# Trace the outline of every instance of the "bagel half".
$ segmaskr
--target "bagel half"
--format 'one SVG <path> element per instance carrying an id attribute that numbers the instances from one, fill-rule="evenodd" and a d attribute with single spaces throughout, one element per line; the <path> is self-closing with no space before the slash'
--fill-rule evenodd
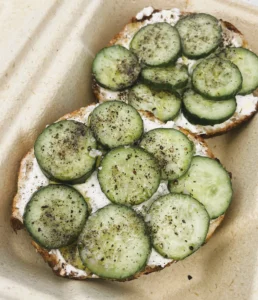
<path id="1" fill-rule="evenodd" d="M 32 148 L 24 157 L 21 162 L 18 179 L 18 188 L 17 193 L 13 201 L 12 208 L 11 223 L 14 230 L 16 231 L 23 228 L 23 215 L 25 207 L 33 193 L 39 189 L 40 187 L 48 185 L 49 181 L 43 174 L 41 171 L 34 155 L 34 151 Z M 47 250 L 38 245 L 35 241 L 31 241 L 36 250 L 50 266 L 55 274 L 62 277 L 77 279 L 97 278 L 99 277 L 83 269 L 77 268 L 66 261 L 58 249 L 52 250 Z M 195 154 L 209 157 L 215 159 L 215 158 L 205 142 L 199 137 L 182 128 L 177 127 L 172 121 L 165 124 L 153 117 L 152 113 L 144 112 L 140 112 L 144 123 L 145 132 L 153 128 L 166 127 L 180 129 L 195 144 Z M 135 279 L 144 274 L 148 274 L 162 269 L 169 266 L 175 261 L 163 258 L 158 253 L 152 252 L 151 256 L 145 269 L 135 274 L 132 278 L 126 279 L 127 280 Z M 68 119 L 75 120 L 87 124 L 88 118 L 89 115 L 96 106 L 96 104 L 93 104 L 61 117 L 58 121 Z M 206 238 L 206 242 L 210 239 L 216 229 L 221 223 L 225 215 L 222 215 L 211 221 L 209 231 Z M 155 197 L 158 198 L 160 194 Z M 85 198 L 87 195 L 87 190 L 86 193 Z"/>
<path id="2" fill-rule="evenodd" d="M 184 116 L 182 112 L 180 112 L 178 117 L 174 120 L 177 125 L 205 138 L 209 138 L 209 137 L 223 134 L 249 120 L 258 111 L 258 92 L 257 89 L 254 93 L 244 96 L 236 95 L 237 107 L 236 111 L 232 117 L 226 121 L 220 124 L 203 126 L 204 125 L 195 125 L 190 123 Z M 142 27 L 148 24 L 160 22 L 167 22 L 173 25 L 182 17 L 191 14 L 190 12 L 180 12 L 179 9 L 173 9 L 163 10 L 155 9 L 151 7 L 146 7 L 134 17 L 131 20 L 119 33 L 115 35 L 113 39 L 109 42 L 108 46 L 118 44 L 128 48 L 131 40 L 135 33 Z M 223 45 L 228 46 L 243 47 L 248 48 L 248 44 L 243 35 L 234 25 L 226 21 L 220 20 L 223 33 Z M 100 103 L 109 100 L 116 100 L 127 101 L 129 89 L 117 92 L 111 91 L 100 86 L 93 77 L 92 87 L 95 97 Z M 182 58 L 178 58 L 190 68 L 194 61 L 186 58 L 182 61 Z"/>

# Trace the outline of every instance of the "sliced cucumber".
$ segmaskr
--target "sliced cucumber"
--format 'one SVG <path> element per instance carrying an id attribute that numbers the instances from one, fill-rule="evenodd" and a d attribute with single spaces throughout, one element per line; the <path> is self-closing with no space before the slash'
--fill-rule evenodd
<path id="1" fill-rule="evenodd" d="M 177 29 L 169 24 L 164 22 L 165 23 L 159 23 L 151 24 L 141 28 L 134 36 L 130 44 L 130 48 L 138 57 L 141 62 L 147 65 L 152 66 L 160 66 L 167 65 L 175 61 L 178 57 L 180 53 L 181 45 L 180 38 Z"/>
<path id="2" fill-rule="evenodd" d="M 227 48 L 223 51 L 220 53 L 220 57 L 225 58 L 223 59 L 228 59 L 238 67 L 241 73 L 243 78 L 242 87 L 240 91 L 239 90 L 239 94 L 244 95 L 248 94 L 254 91 L 258 86 L 258 56 L 254 53 L 247 49 L 239 47 L 240 48 L 230 47 L 232 48 Z"/>
<path id="3" fill-rule="evenodd" d="M 54 184 L 42 188 L 34 194 L 28 203 L 25 209 L 25 213 L 23 217 L 25 227 L 35 241 L 43 247 L 49 249 L 55 249 L 69 245 L 76 241 L 86 221 L 88 214 L 88 207 L 82 195 L 72 187 L 64 185 Z"/>
<path id="4" fill-rule="evenodd" d="M 87 269 L 82 262 L 80 257 L 78 248 L 77 243 L 74 243 L 74 244 L 64 247 L 60 248 L 59 250 L 66 262 L 71 265 L 78 269 L 88 271 Z"/>
<path id="5" fill-rule="evenodd" d="M 98 173 L 98 179 L 102 190 L 109 200 L 117 204 L 134 205 L 142 203 L 151 197 L 157 191 L 160 181 L 160 172 L 158 164 L 156 160 L 152 155 L 140 148 L 119 147 L 110 151 L 102 160 Z"/>
<path id="6" fill-rule="evenodd" d="M 113 148 L 118 146 L 125 145 L 134 144 L 142 136 L 143 132 L 143 122 L 141 117 L 139 113 L 131 106 L 123 102 L 119 101 L 108 101 L 101 104 L 95 108 L 90 116 L 90 126 L 97 140 L 103 145 L 109 148 Z"/>
<path id="7" fill-rule="evenodd" d="M 47 127 L 38 137 L 34 146 L 34 150 L 37 161 L 42 170 L 47 177 L 54 181 L 60 181 L 70 183 L 83 183 L 90 175 L 95 165 L 96 158 L 91 156 L 90 155 L 90 151 L 96 148 L 97 143 L 90 129 L 82 123 L 70 120 L 65 120 L 53 124 Z"/>
<path id="8" fill-rule="evenodd" d="M 188 90 L 184 93 L 183 100 L 183 110 L 184 114 L 189 121 L 194 124 L 207 125 L 212 125 L 221 123 L 229 119 L 235 113 L 237 105 L 235 98 L 227 100 L 216 101 L 207 99 L 198 94 L 192 90 Z"/>
<path id="9" fill-rule="evenodd" d="M 196 199 L 202 203 L 205 207 L 209 214 L 211 219 L 214 219 L 221 215 L 225 213 L 231 201 L 232 197 L 232 187 L 230 177 L 226 170 L 222 166 L 219 162 L 210 158 L 198 156 L 195 156 L 192 161 L 191 166 L 186 174 L 182 177 L 177 180 L 169 182 L 169 191 L 177 193 L 185 193 L 189 194 Z"/>
<path id="10" fill-rule="evenodd" d="M 188 73 L 187 68 L 185 65 L 177 64 L 174 66 L 162 67 L 144 68 L 141 73 L 141 78 L 143 82 L 153 88 L 160 90 L 166 90 L 173 91 L 173 90 L 182 88 L 186 86 L 188 82 Z"/>
<path id="11" fill-rule="evenodd" d="M 194 151 L 194 147 L 192 142 L 183 133 L 178 130 L 172 129 L 160 128 L 149 131 L 145 134 L 140 144 L 141 147 L 145 149 L 156 157 L 159 163 L 161 170 L 161 178 L 171 180 L 175 179 L 183 175 L 187 171 L 190 166 L 192 158 Z"/>
<path id="12" fill-rule="evenodd" d="M 218 20 L 214 17 L 208 14 L 200 13 L 198 14 L 192 14 L 182 18 L 177 22 L 176 27 L 178 30 L 181 38 L 182 46 L 183 51 L 184 55 L 190 58 L 200 58 L 206 56 L 216 49 L 220 43 L 222 38 L 222 32 L 220 24 Z"/>
<path id="13" fill-rule="evenodd" d="M 139 75 L 140 71 L 140 66 L 137 58 L 132 52 L 125 48 L 119 45 L 115 45 L 110 47 L 104 48 L 98 52 L 93 62 L 92 71 L 94 76 L 98 83 L 104 87 L 114 91 L 118 90 L 122 90 L 132 85 L 137 79 Z"/>
<path id="14" fill-rule="evenodd" d="M 197 250 L 205 241 L 209 227 L 210 219 L 205 207 L 199 202 L 190 196 L 181 194 L 168 194 L 157 199 L 152 205 L 145 219 L 149 221 L 149 225 L 151 230 L 152 244 L 158 253 L 167 258 L 177 260 L 181 260 L 188 256 Z"/>
<path id="15" fill-rule="evenodd" d="M 221 100 L 229 99 L 233 97 L 238 93 L 241 88 L 242 81 L 242 77 L 240 72 L 237 66 L 232 63 L 228 60 L 217 58 L 212 58 L 210 59 L 206 59 L 200 62 L 194 69 L 192 75 L 192 83 L 195 90 L 204 96 L 211 99 Z"/>
<path id="16" fill-rule="evenodd" d="M 79 238 L 78 245 L 81 258 L 83 262 L 92 272 L 100 277 L 119 280 L 129 278 L 144 268 L 147 262 L 151 250 L 150 239 L 146 232 L 146 226 L 144 222 L 132 209 L 125 206 L 117 205 L 112 204 L 104 207 L 89 217 L 83 230 Z"/>
<path id="17" fill-rule="evenodd" d="M 181 106 L 181 100 L 179 97 L 179 95 L 173 92 L 165 91 L 157 91 L 150 88 L 146 85 L 142 84 L 136 84 L 130 91 L 128 101 L 130 105 L 132 105 L 135 109 L 148 111 L 154 114 L 154 116 L 164 122 L 174 119 L 178 114 L 180 110 Z"/>

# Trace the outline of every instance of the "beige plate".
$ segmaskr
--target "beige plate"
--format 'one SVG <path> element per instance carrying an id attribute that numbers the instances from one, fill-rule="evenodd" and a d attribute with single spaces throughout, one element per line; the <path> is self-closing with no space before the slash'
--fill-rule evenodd
<path id="1" fill-rule="evenodd" d="M 0 299 L 34 299 L 50 300 L 55 299 L 101 299 L 135 299 L 195 300 L 193 299 L 224 300 L 258 300 L 258 174 L 257 170 L 258 154 L 258 117 L 253 118 L 248 124 L 223 136 L 208 141 L 216 155 L 233 174 L 234 198 L 223 225 L 207 245 L 185 260 L 159 273 L 152 274 L 128 283 L 117 283 L 98 281 L 79 282 L 56 277 L 30 245 L 30 240 L 25 231 L 21 231 L 16 235 L 12 230 L 9 223 L 12 199 L 16 191 L 16 184 L 19 161 L 32 146 L 36 137 L 46 124 L 50 123 L 66 113 L 86 105 L 92 97 L 89 78 L 93 55 L 111 39 L 134 14 L 145 6 L 152 5 L 158 8 L 178 7 L 186 11 L 199 11 L 211 13 L 236 25 L 245 36 L 253 50 L 258 54 L 258 9 L 229 0 L 192 0 L 188 1 L 176 0 L 148 0 L 111 0 L 107 1 L 67 0 L 9 0 L 0 2 L 0 99 L 1 103 L 0 126 L 0 237 Z M 187 275 L 193 276 L 189 282 Z"/>

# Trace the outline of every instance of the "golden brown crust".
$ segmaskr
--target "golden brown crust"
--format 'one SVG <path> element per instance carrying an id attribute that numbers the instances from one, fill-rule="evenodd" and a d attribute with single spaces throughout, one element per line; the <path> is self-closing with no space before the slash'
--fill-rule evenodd
<path id="1" fill-rule="evenodd" d="M 45 249 L 40 246 L 34 241 L 32 241 L 32 244 L 36 250 L 42 257 L 47 264 L 51 267 L 53 272 L 58 276 L 67 278 L 72 279 L 81 280 L 89 278 L 91 278 L 91 276 L 90 275 L 86 277 L 87 276 L 76 276 L 76 274 L 72 272 L 68 275 L 65 273 L 63 268 L 61 264 L 61 266 L 59 266 L 59 261 L 57 257 L 55 255 L 51 254 Z"/>
<path id="2" fill-rule="evenodd" d="M 45 262 L 51 267 L 53 271 L 56 275 L 61 276 L 59 270 L 54 267 L 58 265 L 58 260 L 56 256 L 49 254 L 49 252 L 45 249 L 40 246 L 34 241 L 31 242 L 34 247 L 38 253 L 42 256 Z"/>
<path id="3" fill-rule="evenodd" d="M 21 196 L 19 192 L 19 183 L 23 181 L 24 177 L 23 169 L 25 167 L 27 159 L 34 151 L 31 148 L 25 155 L 21 161 L 18 173 L 18 191 L 13 200 L 12 205 L 12 211 L 11 220 L 10 218 L 11 225 L 15 232 L 18 232 L 16 231 L 24 228 L 24 227 L 23 223 L 19 215 L 19 211 L 18 210 L 17 205 L 20 200 Z"/>
<path id="4" fill-rule="evenodd" d="M 73 279 L 82 280 L 87 279 L 96 278 L 98 277 L 91 274 L 83 275 L 79 275 L 75 272 L 70 272 L 67 274 L 62 263 L 60 263 L 58 257 L 53 253 L 51 253 L 47 250 L 38 245 L 34 240 L 32 243 L 38 253 L 42 256 L 44 260 L 52 269 L 55 274 L 59 276 L 68 278 Z M 11 222 L 12 227 L 16 231 L 23 228 L 21 217 L 18 212 L 17 205 L 21 198 L 19 189 L 19 185 L 26 180 L 26 170 L 24 173 L 24 168 L 29 167 L 30 162 L 34 156 L 33 148 L 24 156 L 21 162 L 18 178 L 18 191 L 13 201 L 12 209 Z M 180 128 L 181 131 L 186 134 L 189 138 L 193 140 L 197 140 L 203 147 L 208 157 L 215 159 L 213 154 L 206 143 L 201 137 L 197 136 L 185 129 Z M 145 274 L 146 275 L 155 272 L 159 271 L 170 265 L 176 261 L 172 261 L 165 266 L 164 267 L 160 266 L 146 266 L 146 268 L 140 272 L 129 278 L 122 281 L 127 281 L 135 279 Z M 72 118 L 84 119 L 86 108 L 83 107 L 73 112 L 69 113 L 58 119 L 57 121 Z M 210 227 L 209 232 L 207 236 L 206 242 L 208 241 L 222 221 L 224 217 L 224 215 L 213 221 Z M 141 115 L 150 119 L 151 120 L 157 120 L 152 113 L 144 111 L 140 111 Z M 94 104 L 90 104 L 90 106 Z"/>
<path id="5" fill-rule="evenodd" d="M 210 129 L 205 129 L 205 133 L 196 133 L 204 138 L 208 138 L 221 135 L 237 127 L 251 119 L 256 113 L 258 109 L 258 103 L 256 104 L 256 110 L 252 112 L 248 115 L 239 116 L 231 118 L 232 122 L 227 124 L 223 127 L 214 127 Z M 130 22 L 126 25 L 124 27 L 119 33 L 115 35 L 111 41 L 109 42 L 108 46 L 112 46 L 121 40 L 125 35 L 126 30 L 132 26 L 133 30 L 140 29 L 142 22 L 151 18 L 153 14 L 161 10 L 155 9 L 150 16 L 144 16 L 141 20 L 137 20 L 136 17 L 133 17 Z M 224 27 L 228 29 L 228 30 L 237 34 L 242 37 L 243 47 L 248 48 L 248 44 L 243 35 L 234 25 L 227 21 L 220 20 Z M 99 102 L 103 102 L 103 95 L 101 95 L 100 87 L 93 77 L 92 79 L 92 86 L 93 92 L 96 98 Z M 191 12 L 181 12 L 181 15 L 185 16 L 191 14 Z M 258 93 L 258 89 L 252 94 L 257 95 Z"/>
<path id="6" fill-rule="evenodd" d="M 18 219 L 14 215 L 11 216 L 10 221 L 11 225 L 14 231 L 17 233 L 17 231 L 23 229 L 24 227 L 23 223 Z M 12 214 L 13 214 L 13 209 L 14 210 L 12 207 Z M 15 201 L 14 199 L 13 202 Z"/>
<path id="7" fill-rule="evenodd" d="M 207 235 L 205 243 L 207 243 L 214 233 L 215 231 L 222 222 L 224 220 L 225 214 L 222 215 L 217 218 L 218 219 L 213 220 L 211 224 L 210 225 L 209 231 Z"/>
<path id="8" fill-rule="evenodd" d="M 64 120 L 76 117 L 78 118 L 79 117 L 83 117 L 85 112 L 85 109 L 90 106 L 98 104 L 94 102 L 93 102 L 88 105 L 89 106 L 83 107 L 70 113 L 68 113 L 61 117 L 56 121 L 59 121 Z"/>

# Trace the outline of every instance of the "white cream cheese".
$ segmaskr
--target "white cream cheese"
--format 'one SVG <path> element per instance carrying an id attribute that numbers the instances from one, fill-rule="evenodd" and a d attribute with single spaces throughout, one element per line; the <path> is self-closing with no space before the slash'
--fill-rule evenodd
<path id="1" fill-rule="evenodd" d="M 96 149 L 92 149 L 89 153 L 89 157 L 90 156 L 93 158 L 97 157 L 102 155 L 102 152 Z"/>
<path id="2" fill-rule="evenodd" d="M 86 271 L 79 269 L 78 269 L 67 263 L 58 249 L 54 249 L 49 251 L 49 254 L 51 254 L 55 255 L 58 260 L 58 264 L 54 267 L 55 272 L 56 271 L 61 268 L 60 275 L 64 276 L 65 275 L 69 275 L 72 273 L 77 277 L 87 277 L 87 275 Z"/>
<path id="3" fill-rule="evenodd" d="M 172 259 L 168 259 L 163 257 L 154 249 L 152 249 L 148 262 L 148 266 L 153 267 L 159 266 L 164 267 L 169 263 L 173 261 Z"/>
<path id="4" fill-rule="evenodd" d="M 236 96 L 237 106 L 236 113 L 244 115 L 248 115 L 255 111 L 256 111 L 257 101 L 258 103 L 258 97 L 256 97 L 252 94 L 249 94 L 244 96 L 238 95 Z"/>
<path id="5" fill-rule="evenodd" d="M 75 116 L 68 117 L 69 120 L 74 120 L 76 121 L 85 123 L 87 125 L 88 118 L 91 113 L 99 104 L 98 102 L 97 104 L 93 104 L 89 105 L 83 109 L 83 113 L 76 114 Z"/>
<path id="6" fill-rule="evenodd" d="M 104 101 L 113 100 L 118 100 L 122 101 L 127 102 L 128 96 L 128 90 L 120 91 L 112 91 L 104 88 L 100 86 L 98 86 L 99 93 L 100 95 L 100 102 L 103 102 L 101 99 L 104 99 Z"/>
<path id="7" fill-rule="evenodd" d="M 151 15 L 153 13 L 154 9 L 153 7 L 149 6 L 150 7 L 145 7 L 144 9 L 137 13 L 136 18 L 138 20 L 142 20 L 144 16 L 148 16 L 147 17 Z"/>
<path id="8" fill-rule="evenodd" d="M 144 126 L 144 132 L 146 132 L 156 128 L 172 128 L 174 127 L 174 123 L 173 121 L 169 121 L 166 123 L 164 123 L 160 121 L 157 119 L 151 120 L 151 119 L 146 117 L 144 114 L 140 113 L 141 116 L 143 120 Z"/>
<path id="9" fill-rule="evenodd" d="M 169 193 L 168 187 L 168 181 L 162 181 L 159 186 L 157 190 L 150 199 L 138 205 L 135 205 L 133 208 L 135 211 L 143 216 L 145 216 L 148 210 L 154 201 L 160 197 Z"/>
<path id="10" fill-rule="evenodd" d="M 97 171 L 94 171 L 93 173 L 87 181 L 83 184 L 74 185 L 75 188 L 85 197 L 89 204 L 93 213 L 100 209 L 101 208 L 111 203 L 109 200 L 102 191 L 97 177 Z"/>
<path id="11" fill-rule="evenodd" d="M 176 8 L 172 8 L 174 9 L 163 10 L 156 12 L 153 13 L 151 18 L 144 21 L 144 26 L 148 24 L 151 24 L 159 22 L 166 22 L 172 25 L 175 25 L 178 21 L 180 18 L 181 13 L 179 9 Z"/>
<path id="12" fill-rule="evenodd" d="M 223 33 L 222 31 L 223 43 L 224 47 L 228 46 L 239 47 L 243 46 L 243 36 L 239 33 L 232 30 L 229 30 L 222 22 L 222 27 Z"/>
<path id="13" fill-rule="evenodd" d="M 152 7 L 146 7 L 136 15 L 137 22 L 138 21 L 144 20 L 141 22 L 127 25 L 124 30 L 123 35 L 116 43 L 121 45 L 128 49 L 129 49 L 130 45 L 130 43 L 135 33 L 141 28 L 149 24 L 151 24 L 159 22 L 166 22 L 172 25 L 175 25 L 179 19 L 181 14 L 179 9 L 176 8 L 167 10 L 163 10 L 156 12 L 154 12 L 154 8 Z"/>
<path id="14" fill-rule="evenodd" d="M 34 151 L 32 149 L 31 153 L 27 154 L 26 158 L 22 161 L 21 168 L 22 176 L 24 179 L 22 183 L 18 186 L 20 195 L 19 200 L 16 206 L 18 210 L 20 219 L 21 221 L 25 210 L 25 208 L 31 197 L 33 193 L 37 191 L 40 187 L 47 186 L 49 183 L 49 181 L 42 172 L 40 168 L 34 155 Z"/>
<path id="15" fill-rule="evenodd" d="M 195 125 L 191 124 L 184 116 L 181 112 L 175 120 L 174 120 L 176 125 L 180 127 L 184 128 L 192 132 L 192 133 L 196 133 L 201 134 L 205 133 L 203 126 Z"/>
<path id="16" fill-rule="evenodd" d="M 235 33 L 232 37 L 231 41 L 231 45 L 235 47 L 241 47 L 243 44 L 243 39 L 241 38 L 242 37 L 236 34 Z"/>
<path id="17" fill-rule="evenodd" d="M 194 143 L 195 149 L 195 155 L 203 156 L 207 156 L 207 152 L 208 150 L 207 146 L 203 145 L 200 141 L 199 143 Z"/>

